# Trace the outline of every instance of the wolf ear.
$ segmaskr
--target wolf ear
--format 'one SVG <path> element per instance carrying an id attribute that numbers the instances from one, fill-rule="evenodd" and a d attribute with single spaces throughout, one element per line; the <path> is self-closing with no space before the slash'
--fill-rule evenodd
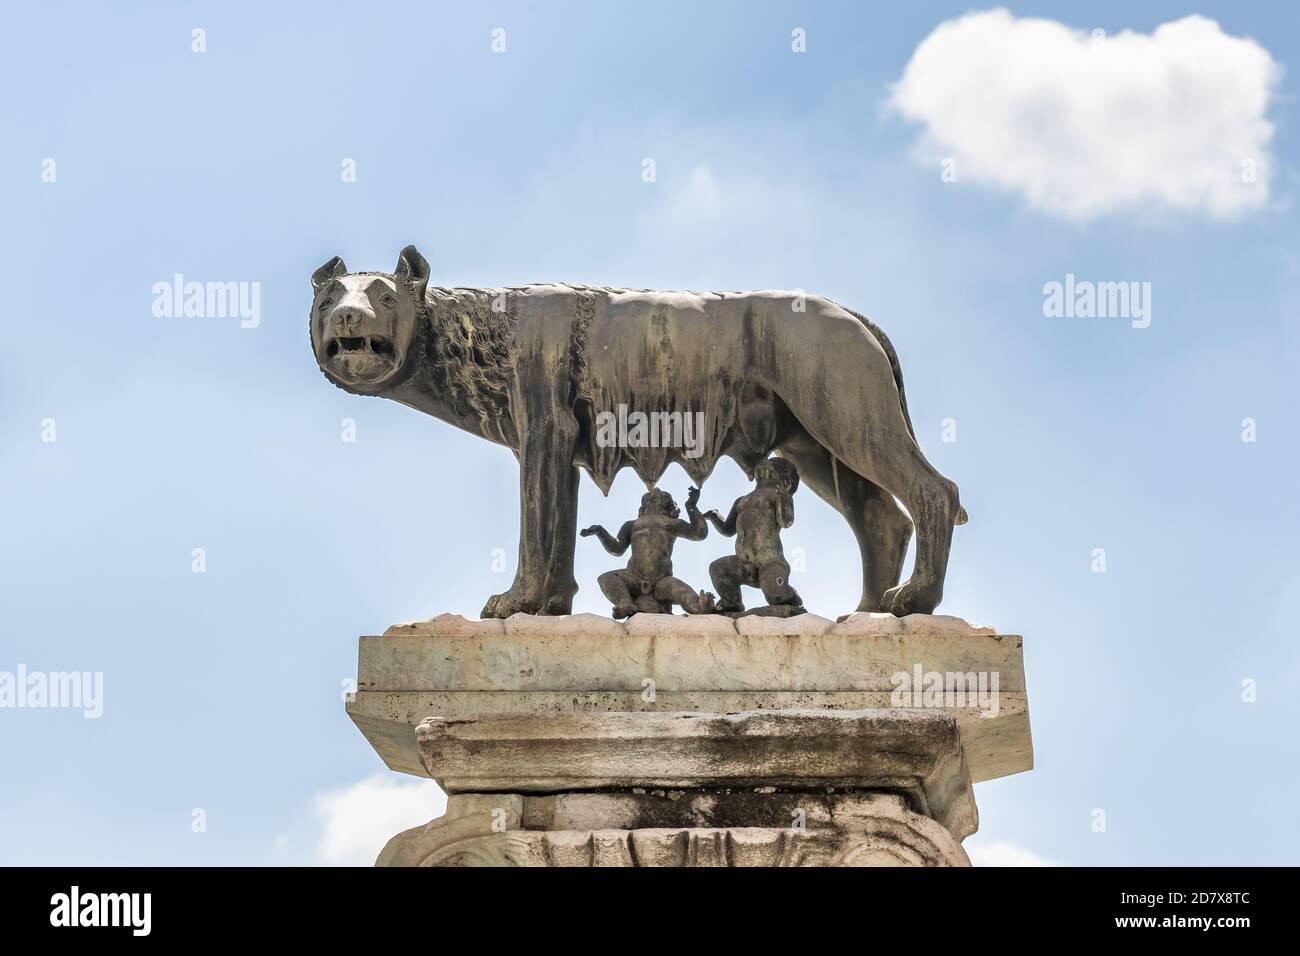
<path id="1" fill-rule="evenodd" d="M 334 256 L 314 272 L 311 278 L 314 291 L 319 291 L 321 287 L 334 278 L 347 274 L 346 266 L 340 257 Z"/>
<path id="2" fill-rule="evenodd" d="M 409 282 L 414 288 L 418 297 L 422 299 L 429 278 L 430 270 L 428 262 L 414 245 L 409 245 L 400 252 L 398 263 L 394 273 L 395 278 L 401 281 Z"/>

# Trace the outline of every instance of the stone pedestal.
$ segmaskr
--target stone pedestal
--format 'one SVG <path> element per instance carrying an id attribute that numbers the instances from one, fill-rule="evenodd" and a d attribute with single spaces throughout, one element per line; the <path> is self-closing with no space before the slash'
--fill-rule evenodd
<path id="1" fill-rule="evenodd" d="M 394 837 L 379 856 L 378 865 L 970 865 L 959 843 L 979 825 L 971 783 L 1030 769 L 1032 758 L 1020 639 L 947 617 L 854 614 L 838 624 L 810 614 L 787 619 L 638 614 L 625 623 L 588 615 L 473 621 L 450 615 L 391 628 L 382 636 L 361 638 L 357 691 L 347 711 L 390 769 L 433 777 L 449 795 L 447 815 Z"/>

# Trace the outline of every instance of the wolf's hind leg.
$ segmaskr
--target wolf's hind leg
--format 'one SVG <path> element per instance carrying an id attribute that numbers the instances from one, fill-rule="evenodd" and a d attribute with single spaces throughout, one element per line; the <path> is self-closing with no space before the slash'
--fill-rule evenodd
<path id="1" fill-rule="evenodd" d="M 801 479 L 820 497 L 842 514 L 853 532 L 859 547 L 862 566 L 862 593 L 857 611 L 881 611 L 884 592 L 898 584 L 913 530 L 912 522 L 890 494 L 851 470 L 804 432 L 782 444 L 779 452 L 797 467 Z"/>

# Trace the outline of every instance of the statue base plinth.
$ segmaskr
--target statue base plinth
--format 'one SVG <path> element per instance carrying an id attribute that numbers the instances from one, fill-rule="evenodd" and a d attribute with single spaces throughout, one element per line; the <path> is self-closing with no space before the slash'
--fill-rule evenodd
<path id="1" fill-rule="evenodd" d="M 393 838 L 378 859 L 385 865 L 970 865 L 959 843 L 979 825 L 970 783 L 1029 769 L 1032 761 L 1020 639 L 945 617 L 854 614 L 837 624 L 809 613 L 790 618 L 638 615 L 623 623 L 588 615 L 472 621 L 449 615 L 389 629 L 384 636 L 362 638 L 357 690 L 347 711 L 390 768 L 434 778 L 450 796 L 446 816 Z"/>

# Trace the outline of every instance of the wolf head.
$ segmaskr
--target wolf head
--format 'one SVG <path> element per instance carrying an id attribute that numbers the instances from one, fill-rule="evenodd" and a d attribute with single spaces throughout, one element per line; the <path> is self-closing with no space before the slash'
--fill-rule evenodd
<path id="1" fill-rule="evenodd" d="M 394 273 L 349 273 L 343 261 L 336 255 L 311 275 L 314 294 L 310 323 L 313 351 L 322 370 L 332 382 L 349 391 L 364 394 L 379 394 L 403 382 L 419 361 L 420 326 L 429 274 L 429 264 L 413 245 L 402 250 Z"/>

